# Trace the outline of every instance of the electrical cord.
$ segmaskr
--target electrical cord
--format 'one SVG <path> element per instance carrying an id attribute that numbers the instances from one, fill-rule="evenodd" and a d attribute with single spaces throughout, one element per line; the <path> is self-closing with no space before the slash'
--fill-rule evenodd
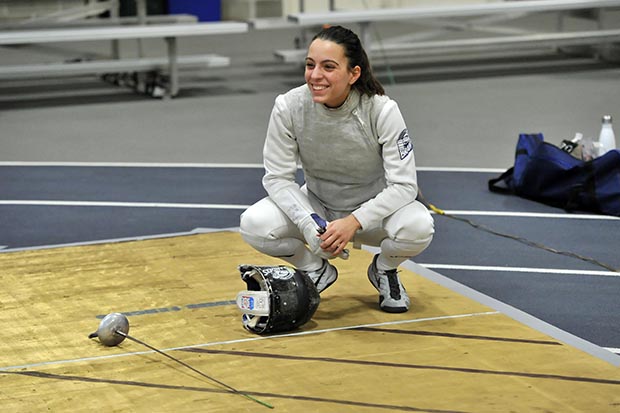
<path id="1" fill-rule="evenodd" d="M 573 252 L 559 250 L 531 240 L 521 237 L 501 232 L 495 230 L 466 218 L 456 216 L 448 213 L 432 204 L 425 199 L 420 191 L 418 194 L 418 200 L 430 210 L 439 215 L 462 222 L 466 223 L 476 229 L 501 237 L 513 240 L 519 242 L 528 246 L 540 249 L 556 254 L 575 258 L 606 269 L 613 272 L 620 272 L 620 269 L 615 268 L 608 264 L 602 262 L 593 258 L 584 256 Z"/>

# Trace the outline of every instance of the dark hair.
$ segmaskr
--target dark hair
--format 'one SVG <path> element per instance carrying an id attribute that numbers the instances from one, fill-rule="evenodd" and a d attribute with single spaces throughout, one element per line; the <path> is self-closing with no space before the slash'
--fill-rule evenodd
<path id="1" fill-rule="evenodd" d="M 352 87 L 358 90 L 361 94 L 365 94 L 371 96 L 375 94 L 380 95 L 385 95 L 384 89 L 380 82 L 375 78 L 367 55 L 358 36 L 351 30 L 338 25 L 325 27 L 312 38 L 312 41 L 319 39 L 331 41 L 336 43 L 342 46 L 349 63 L 349 70 L 351 70 L 356 66 L 361 67 L 361 73 L 359 77 Z"/>

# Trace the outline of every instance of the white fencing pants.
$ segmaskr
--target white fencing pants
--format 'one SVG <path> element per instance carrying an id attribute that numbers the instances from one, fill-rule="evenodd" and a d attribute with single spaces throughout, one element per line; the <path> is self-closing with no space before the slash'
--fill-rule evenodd
<path id="1" fill-rule="evenodd" d="M 270 256 L 281 258 L 297 269 L 308 271 L 316 270 L 322 266 L 322 259 L 314 254 L 306 247 L 304 237 L 298 228 L 288 217 L 270 198 L 266 197 L 254 204 L 242 213 L 240 221 L 240 232 L 244 240 L 258 251 Z M 388 270 L 397 268 L 401 263 L 419 254 L 427 248 L 433 238 L 434 230 L 433 218 L 425 206 L 418 201 L 414 202 L 403 207 L 384 219 L 380 227 L 358 231 L 355 236 L 353 242 L 377 247 L 381 249 L 377 264 L 380 269 Z M 330 211 L 316 210 L 318 214 L 324 217 L 334 216 Z"/>

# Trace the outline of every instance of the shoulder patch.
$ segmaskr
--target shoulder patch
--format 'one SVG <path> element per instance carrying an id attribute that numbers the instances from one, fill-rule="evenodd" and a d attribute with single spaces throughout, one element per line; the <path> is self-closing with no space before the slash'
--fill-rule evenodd
<path id="1" fill-rule="evenodd" d="M 407 129 L 404 129 L 400 134 L 397 140 L 397 144 L 401 160 L 405 159 L 408 155 L 413 149 L 413 144 L 411 140 Z"/>

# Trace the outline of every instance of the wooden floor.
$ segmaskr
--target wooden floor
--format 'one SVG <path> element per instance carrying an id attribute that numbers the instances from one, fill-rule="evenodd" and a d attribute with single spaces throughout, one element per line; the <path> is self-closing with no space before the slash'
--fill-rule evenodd
<path id="1" fill-rule="evenodd" d="M 270 410 L 128 339 L 116 347 L 105 347 L 87 335 L 96 330 L 102 316 L 112 312 L 124 312 L 130 320 L 130 335 L 160 349 L 224 383 L 268 403 L 280 412 L 369 412 L 392 411 L 447 412 L 620 412 L 620 369 L 410 271 L 404 269 L 400 275 L 414 302 L 406 314 L 387 314 L 378 309 L 377 294 L 364 275 L 372 253 L 353 249 L 350 261 L 335 261 L 341 274 L 337 283 L 324 293 L 317 314 L 301 330 L 277 336 L 257 336 L 244 330 L 233 299 L 245 287 L 236 268 L 240 264 L 276 264 L 280 261 L 259 254 L 246 245 L 235 232 L 224 232 L 16 252 L 0 254 L 0 326 L 0 404 L 4 412 L 75 412 L 92 410 L 143 412 L 257 412 Z"/>

